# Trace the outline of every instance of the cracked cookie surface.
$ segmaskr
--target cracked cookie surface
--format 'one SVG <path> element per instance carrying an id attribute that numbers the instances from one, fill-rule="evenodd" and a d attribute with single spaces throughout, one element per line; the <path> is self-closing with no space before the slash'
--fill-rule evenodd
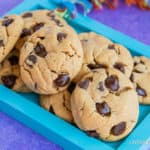
<path id="1" fill-rule="evenodd" d="M 139 57 L 135 57 L 133 58 L 134 62 L 134 65 L 132 73 L 130 78 L 133 83 L 138 96 L 139 102 L 143 104 L 150 104 L 150 83 L 149 85 L 150 77 L 150 60 L 147 58 L 143 56 Z"/>
<path id="2" fill-rule="evenodd" d="M 73 117 L 72 115 L 70 103 L 71 99 L 71 94 L 74 89 L 75 85 L 74 83 L 71 83 L 68 88 L 68 89 L 64 91 L 57 94 L 51 95 L 41 95 L 40 98 L 40 104 L 43 108 L 52 113 L 69 122 L 73 123 Z"/>
<path id="3" fill-rule="evenodd" d="M 115 68 L 122 72 L 127 76 L 129 77 L 132 71 L 133 65 L 133 61 L 131 56 L 128 50 L 124 47 L 118 44 L 114 44 L 108 39 L 102 36 L 92 32 L 88 32 L 90 33 L 83 33 L 79 34 L 79 37 L 81 41 L 83 48 L 84 56 L 82 68 L 79 74 L 75 79 L 77 81 L 84 75 L 94 69 L 103 68 L 107 68 L 112 67 L 110 68 Z"/>
<path id="4" fill-rule="evenodd" d="M 72 28 L 68 26 L 64 28 L 57 28 L 57 26 L 52 27 L 51 25 L 50 27 L 46 27 L 38 31 L 31 36 L 27 42 L 26 42 L 21 50 L 20 60 L 21 74 L 23 80 L 28 87 L 35 92 L 41 94 L 55 94 L 66 89 L 71 81 L 76 76 L 80 69 L 82 64 L 83 56 L 83 52 L 80 41 L 78 38 L 77 34 L 75 32 Z"/>
<path id="5" fill-rule="evenodd" d="M 8 56 L 4 59 L 0 65 L 0 83 L 4 84 L 7 87 L 16 91 L 21 92 L 30 92 L 30 90 L 26 87 L 21 78 L 20 72 L 19 61 L 19 51 L 16 49 L 15 49 L 11 51 Z"/>
<path id="6" fill-rule="evenodd" d="M 36 10 L 34 11 L 26 12 L 21 15 L 21 17 L 22 17 L 24 21 L 24 25 L 20 38 L 16 44 L 16 46 L 14 46 L 18 49 L 22 49 L 21 48 L 23 45 L 32 34 L 42 28 L 48 25 L 57 25 L 59 27 L 63 27 L 67 24 L 64 19 L 63 19 L 60 17 L 56 15 L 55 15 L 53 11 L 45 10 Z"/>
<path id="7" fill-rule="evenodd" d="M 0 61 L 1 63 L 4 59 L 9 53 L 13 48 L 15 44 L 19 38 L 23 28 L 24 23 L 22 18 L 20 16 L 14 15 L 10 15 L 5 17 L 1 19 L 0 20 Z"/>
<path id="8" fill-rule="evenodd" d="M 111 68 L 109 69 L 96 69 L 84 76 L 81 80 L 76 86 L 71 98 L 71 108 L 75 123 L 76 123 L 79 128 L 85 131 L 90 135 L 107 141 L 115 141 L 121 139 L 129 134 L 136 124 L 138 118 L 139 108 L 137 95 L 134 89 L 133 85 L 127 77 L 116 69 Z"/>

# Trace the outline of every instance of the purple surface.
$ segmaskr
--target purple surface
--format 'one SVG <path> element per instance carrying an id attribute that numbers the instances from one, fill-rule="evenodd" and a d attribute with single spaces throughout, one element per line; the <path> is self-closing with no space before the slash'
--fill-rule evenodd
<path id="1" fill-rule="evenodd" d="M 126 34 L 135 38 L 140 41 L 149 45 L 150 45 L 150 33 L 149 35 L 150 27 L 150 11 L 142 10 L 136 7 L 128 7 L 122 2 L 120 2 L 119 7 L 118 9 L 114 11 L 115 10 L 103 9 L 105 10 L 101 12 L 96 10 L 92 12 L 89 16 L 107 25 L 111 26 L 111 27 L 120 31 Z"/>
<path id="2" fill-rule="evenodd" d="M 119 8 L 115 11 L 110 10 L 106 9 L 102 12 L 98 11 L 93 11 L 89 16 L 120 31 L 133 37 L 145 43 L 150 45 L 150 36 L 149 32 L 150 24 L 150 12 L 140 10 L 135 7 L 131 7 L 129 8 L 124 5 L 121 3 Z M 21 150 L 33 150 L 58 150 L 62 149 L 58 146 L 52 143 L 43 137 L 39 135 L 30 129 L 24 126 L 18 122 L 4 114 L 0 112 L 0 143 L 0 150 Z M 4 0 L 6 1 L 1 0 L 0 3 L 0 15 L 4 14 L 6 12 L 23 0 Z"/>

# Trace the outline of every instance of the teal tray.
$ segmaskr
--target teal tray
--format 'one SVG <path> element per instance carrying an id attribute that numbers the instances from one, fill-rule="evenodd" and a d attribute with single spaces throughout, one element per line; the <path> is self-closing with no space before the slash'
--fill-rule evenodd
<path id="1" fill-rule="evenodd" d="M 54 115 L 46 111 L 39 106 L 38 101 L 38 95 L 34 94 L 22 94 L 16 93 L 8 89 L 2 85 L 0 85 L 0 110 L 6 113 L 10 116 L 21 122 L 35 131 L 67 150 L 111 150 L 115 149 L 122 150 L 135 150 L 139 149 L 143 150 L 148 149 L 148 145 L 150 148 L 150 126 L 149 128 L 150 120 L 150 106 L 146 106 L 142 105 L 140 107 L 140 114 L 138 123 L 136 127 L 130 135 L 124 139 L 118 142 L 106 142 L 99 140 L 93 138 L 88 136 L 83 132 L 79 129 L 75 127 Z M 99 33 L 115 42 L 119 43 L 123 45 L 129 49 L 133 55 L 142 55 L 150 57 L 150 47 L 136 40 L 113 29 L 105 25 L 95 21 L 87 17 L 83 17 L 80 13 L 77 18 L 73 20 L 69 20 L 68 23 L 73 26 L 76 30 L 78 32 L 93 31 Z M 19 14 L 25 11 L 33 10 L 38 9 L 53 9 L 57 7 L 52 0 L 24 0 L 21 4 L 16 7 L 6 14 Z"/>

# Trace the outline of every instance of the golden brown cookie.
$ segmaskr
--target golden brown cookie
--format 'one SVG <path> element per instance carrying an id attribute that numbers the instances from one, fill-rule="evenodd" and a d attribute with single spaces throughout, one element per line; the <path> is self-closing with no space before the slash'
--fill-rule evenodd
<path id="1" fill-rule="evenodd" d="M 94 72 L 89 73 L 83 77 L 76 87 L 72 95 L 71 100 L 71 108 L 75 123 L 81 129 L 85 131 L 90 135 L 107 141 L 116 141 L 121 139 L 129 134 L 133 129 L 136 124 L 138 118 L 139 110 L 138 100 L 137 95 L 134 89 L 133 85 L 127 77 L 119 71 L 115 69 L 109 68 L 111 69 L 97 69 L 92 71 Z"/>
<path id="2" fill-rule="evenodd" d="M 138 96 L 139 102 L 143 104 L 150 104 L 150 83 L 149 85 L 150 79 L 150 60 L 147 58 L 143 56 L 139 56 L 141 57 L 135 57 L 133 58 L 134 62 L 134 65 L 132 73 L 130 78 L 133 83 Z"/>
<path id="3" fill-rule="evenodd" d="M 75 87 L 75 84 L 73 83 L 71 83 L 68 88 L 64 91 L 57 94 L 51 95 L 41 95 L 40 98 L 40 105 L 45 109 L 50 112 L 67 121 L 73 123 L 73 118 L 71 110 L 71 103 L 70 105 L 71 98 L 71 94 Z"/>
<path id="4" fill-rule="evenodd" d="M 21 75 L 24 82 L 30 89 L 37 93 L 49 95 L 47 94 L 55 94 L 60 92 L 66 89 L 72 80 L 78 73 L 81 67 L 83 58 L 83 52 L 80 41 L 77 34 L 76 33 L 71 27 L 67 26 L 65 28 L 61 28 L 56 26 L 49 26 L 51 27 L 46 27 L 34 33 L 24 45 L 21 51 L 20 59 Z"/>
<path id="5" fill-rule="evenodd" d="M 5 17 L 1 19 L 0 20 L 0 61 L 1 63 L 4 59 L 9 53 L 13 48 L 15 44 L 19 38 L 22 31 L 23 26 L 24 24 L 23 20 L 20 16 L 14 15 L 10 15 Z"/>

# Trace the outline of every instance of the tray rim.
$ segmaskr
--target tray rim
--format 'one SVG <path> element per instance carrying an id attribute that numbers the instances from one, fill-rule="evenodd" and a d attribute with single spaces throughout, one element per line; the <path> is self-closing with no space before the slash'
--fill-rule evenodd
<path id="1" fill-rule="evenodd" d="M 62 135 L 60 135 L 57 131 L 53 130 L 50 132 L 54 134 L 58 133 L 57 134 L 59 135 L 52 137 L 50 136 L 53 136 L 46 133 L 46 132 L 51 130 L 47 125 L 45 130 L 45 125 L 40 127 L 44 130 L 40 132 L 38 128 L 35 129 L 34 125 L 30 124 L 27 124 L 22 118 L 26 120 L 31 120 L 33 121 L 33 124 L 37 124 L 37 121 L 41 123 L 38 117 L 34 121 L 31 115 L 33 112 L 29 112 L 31 113 L 30 115 L 20 109 L 20 104 L 18 105 L 19 100 L 17 99 L 22 99 L 25 103 L 26 105 L 28 104 L 34 108 L 39 107 L 37 106 L 31 102 L 25 102 L 27 100 L 21 96 L 18 98 L 18 94 L 15 93 L 1 85 L 0 86 L 0 95 L 2 94 L 1 91 L 6 91 L 6 93 L 10 93 L 5 96 L 0 97 L 0 110 L 1 110 L 26 125 L 49 139 L 55 143 L 62 146 L 63 148 L 67 149 L 69 144 L 69 148 L 78 149 L 80 149 L 93 150 L 97 148 L 96 146 L 99 146 L 109 150 L 114 149 L 100 141 L 98 141 L 92 138 L 88 138 L 88 139 L 83 135 L 85 134 L 82 135 L 80 131 L 79 135 L 84 137 L 85 141 L 83 142 L 89 142 L 88 146 L 88 148 L 86 144 L 81 145 L 81 143 L 79 144 L 77 140 L 74 137 L 72 140 L 67 138 L 65 135 L 66 133 Z M 90 17 L 84 17 L 83 19 L 83 16 L 79 14 L 77 18 L 73 20 L 70 20 L 70 22 L 98 33 L 103 35 L 118 43 L 122 44 L 133 51 L 139 53 L 148 57 L 150 57 L 150 55 L 147 50 L 150 49 L 150 46 L 149 46 L 130 37 L 103 24 L 89 18 Z M 28 0 L 24 0 L 24 1 L 9 11 L 7 14 L 18 13 L 20 13 L 29 8 L 33 8 L 37 6 L 38 5 L 48 9 L 50 8 L 50 1 L 48 0 L 33 0 L 35 1 Z M 129 140 L 133 139 L 134 135 L 138 135 L 143 124 L 148 121 L 150 122 L 150 112 L 140 123 L 134 131 L 125 140 L 125 141 L 117 148 L 121 150 L 124 148 L 128 146 L 129 149 L 138 149 L 142 146 L 140 145 L 130 145 Z M 58 122 L 64 123 L 62 124 L 68 126 L 68 123 L 65 122 L 52 115 L 48 114 L 45 110 L 41 109 L 41 114 L 42 114 L 48 118 L 52 118 Z M 148 139 L 150 136 L 146 131 L 148 131 L 148 127 L 144 128 L 144 130 L 147 134 L 138 138 L 144 139 Z M 16 97 L 15 103 L 9 102 L 11 101 L 9 97 L 14 96 L 15 99 Z M 90 147 L 89 144 L 95 144 L 97 145 L 94 147 Z M 75 128 L 69 125 L 71 129 L 75 130 Z M 58 137 L 62 140 L 58 140 L 56 137 Z M 18 116 L 19 112 L 22 117 Z M 8 112 L 8 108 L 10 109 Z M 101 31 L 98 30 L 101 29 Z M 40 120 L 43 121 L 43 119 Z M 86 23 L 86 28 L 85 26 Z M 81 142 L 81 137 L 80 140 Z M 68 143 L 65 142 L 67 141 Z"/>

